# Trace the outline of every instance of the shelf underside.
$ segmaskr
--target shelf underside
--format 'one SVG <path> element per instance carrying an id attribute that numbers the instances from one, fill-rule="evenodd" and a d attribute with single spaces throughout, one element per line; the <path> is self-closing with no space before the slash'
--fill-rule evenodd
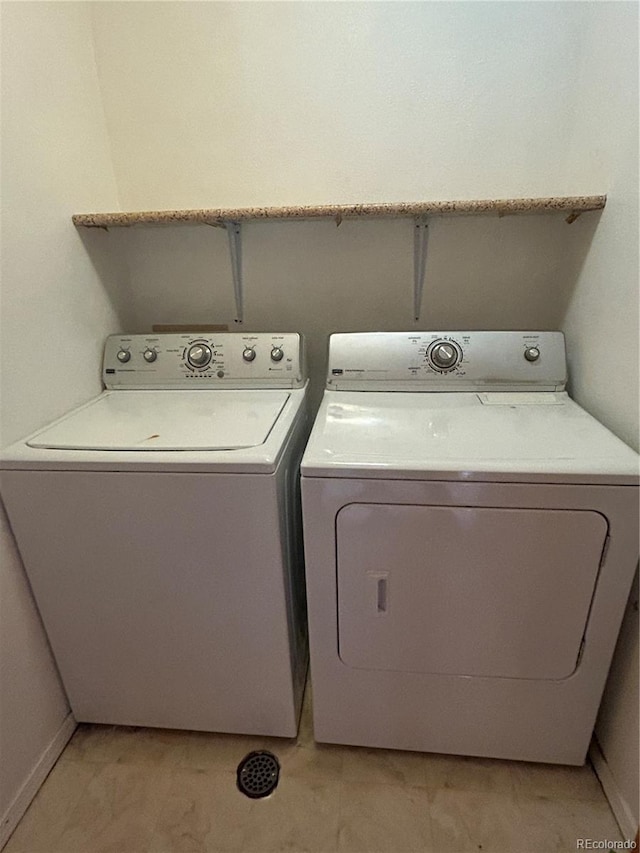
<path id="1" fill-rule="evenodd" d="M 605 208 L 606 195 L 582 196 L 443 201 L 369 204 L 200 209 L 76 214 L 71 218 L 77 227 L 95 227 L 102 228 L 153 225 L 204 224 L 223 227 L 227 222 L 240 222 L 253 220 L 316 219 L 320 218 L 335 219 L 338 224 L 345 218 L 417 218 L 435 216 L 542 214 L 567 213 L 570 222 L 581 213 Z"/>

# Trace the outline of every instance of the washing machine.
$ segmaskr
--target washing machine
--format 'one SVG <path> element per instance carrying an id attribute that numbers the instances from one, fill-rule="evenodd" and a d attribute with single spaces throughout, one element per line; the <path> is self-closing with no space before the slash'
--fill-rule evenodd
<path id="1" fill-rule="evenodd" d="M 106 341 L 103 372 L 104 393 L 45 428 L 2 451 L 0 489 L 18 546 L 73 712 L 78 721 L 295 737 L 308 659 L 299 496 L 299 463 L 307 434 L 306 383 L 302 342 L 299 334 L 219 333 L 198 337 L 184 334 L 111 336 Z"/>
<path id="2" fill-rule="evenodd" d="M 302 462 L 302 496 L 315 739 L 323 742 L 579 765 L 584 761 L 638 558 L 638 455 L 567 396 L 564 335 L 553 332 L 453 332 L 335 334 L 331 337 L 326 389 Z"/>

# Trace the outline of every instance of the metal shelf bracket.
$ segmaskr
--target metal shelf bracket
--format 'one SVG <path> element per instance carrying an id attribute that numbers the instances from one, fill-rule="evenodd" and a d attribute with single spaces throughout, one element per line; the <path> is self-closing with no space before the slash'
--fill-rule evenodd
<path id="1" fill-rule="evenodd" d="M 427 258 L 428 236 L 428 218 L 416 218 L 414 221 L 414 300 L 413 304 L 415 321 L 420 320 L 420 313 L 424 284 Z"/>
<path id="2" fill-rule="evenodd" d="M 236 221 L 228 220 L 223 223 L 227 231 L 234 291 L 236 314 L 235 322 L 239 324 L 243 323 L 243 289 L 242 266 L 242 244 L 241 223 Z"/>

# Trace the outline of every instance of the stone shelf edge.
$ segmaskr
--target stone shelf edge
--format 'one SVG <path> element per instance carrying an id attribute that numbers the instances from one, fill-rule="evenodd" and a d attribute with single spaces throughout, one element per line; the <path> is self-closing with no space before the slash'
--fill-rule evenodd
<path id="1" fill-rule="evenodd" d="M 580 213 L 604 209 L 607 195 L 444 201 L 339 205 L 263 207 L 216 209 L 172 210 L 76 214 L 71 218 L 75 226 L 105 228 L 144 225 L 204 224 L 224 227 L 227 223 L 260 220 L 334 218 L 338 225 L 345 218 L 363 218 L 448 216 L 494 214 L 499 216 L 525 214 L 568 213 L 567 221 L 573 221 Z"/>

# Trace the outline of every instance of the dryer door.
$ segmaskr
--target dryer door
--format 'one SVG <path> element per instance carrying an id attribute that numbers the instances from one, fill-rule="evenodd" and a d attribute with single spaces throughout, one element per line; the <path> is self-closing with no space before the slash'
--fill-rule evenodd
<path id="1" fill-rule="evenodd" d="M 529 679 L 563 679 L 575 672 L 608 529 L 607 520 L 596 511 L 428 506 L 351 503 L 336 515 L 339 655 L 346 665 L 363 669 Z"/>

